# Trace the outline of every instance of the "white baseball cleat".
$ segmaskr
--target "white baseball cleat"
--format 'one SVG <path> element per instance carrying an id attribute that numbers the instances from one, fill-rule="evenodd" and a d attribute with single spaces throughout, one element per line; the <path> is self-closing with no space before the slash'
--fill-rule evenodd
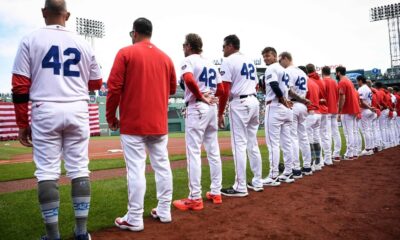
<path id="1" fill-rule="evenodd" d="M 373 150 L 368 150 L 364 149 L 361 153 L 361 156 L 366 156 L 373 155 L 374 154 Z"/>
<path id="2" fill-rule="evenodd" d="M 142 231 L 144 229 L 144 225 L 143 224 L 139 225 L 133 225 L 128 223 L 127 221 L 127 217 L 125 214 L 125 216 L 121 218 L 121 217 L 116 218 L 114 224 L 121 229 L 133 231 Z"/>
<path id="3" fill-rule="evenodd" d="M 273 178 L 269 177 L 262 179 L 263 185 L 266 186 L 273 186 L 271 187 L 279 186 L 280 184 L 278 177 Z"/>

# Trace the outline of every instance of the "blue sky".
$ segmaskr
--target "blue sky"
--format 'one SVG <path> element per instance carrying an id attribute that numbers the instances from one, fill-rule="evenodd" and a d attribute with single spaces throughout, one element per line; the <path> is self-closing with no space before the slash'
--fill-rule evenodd
<path id="1" fill-rule="evenodd" d="M 313 63 L 318 66 L 342 64 L 349 69 L 358 69 L 363 68 L 367 70 L 374 68 L 387 69 L 390 65 L 390 61 L 387 22 L 369 22 L 369 8 L 396 2 L 392 0 L 305 0 L 267 1 L 263 0 L 243 1 L 222 0 L 182 1 L 173 0 L 167 1 L 152 0 L 140 1 L 123 0 L 111 1 L 79 0 L 67 0 L 68 8 L 72 15 L 66 27 L 75 30 L 75 16 L 104 21 L 106 28 L 106 38 L 96 40 L 95 49 L 97 58 L 103 67 L 103 78 L 107 79 L 116 53 L 121 48 L 131 44 L 129 36 L 133 21 L 139 17 L 148 17 L 153 23 L 154 28 L 152 41 L 172 58 L 177 69 L 183 58 L 182 45 L 185 35 L 192 32 L 197 33 L 204 39 L 203 55 L 210 59 L 220 59 L 222 55 L 222 42 L 224 37 L 230 34 L 237 34 L 241 40 L 241 51 L 253 59 L 261 58 L 260 51 L 267 46 L 274 46 L 278 52 L 291 51 L 296 65 Z M 10 73 L 20 39 L 25 35 L 44 25 L 40 9 L 44 4 L 44 0 L 0 0 L 0 92 L 9 92 L 11 88 Z"/>

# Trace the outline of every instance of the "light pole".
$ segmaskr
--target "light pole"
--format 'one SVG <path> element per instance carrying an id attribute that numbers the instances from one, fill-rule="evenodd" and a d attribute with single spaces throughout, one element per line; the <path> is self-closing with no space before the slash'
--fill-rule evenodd
<path id="1" fill-rule="evenodd" d="M 81 35 L 85 36 L 85 39 L 89 40 L 92 46 L 93 49 L 94 47 L 94 39 L 97 38 L 103 38 L 105 35 L 105 26 L 103 22 L 95 20 L 83 18 L 76 17 L 76 32 L 80 35 Z"/>
<path id="2" fill-rule="evenodd" d="M 400 22 L 399 18 L 400 14 L 400 3 L 394 3 L 396 4 L 391 4 L 383 6 L 371 8 L 370 11 L 370 22 L 376 21 L 387 20 L 388 24 L 389 38 L 390 49 L 391 61 L 391 67 L 400 67 L 400 25 L 399 27 Z"/>

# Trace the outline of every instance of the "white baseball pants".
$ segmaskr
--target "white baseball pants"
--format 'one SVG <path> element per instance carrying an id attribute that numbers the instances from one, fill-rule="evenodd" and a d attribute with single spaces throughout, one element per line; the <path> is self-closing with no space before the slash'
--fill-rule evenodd
<path id="1" fill-rule="evenodd" d="M 67 172 L 67 176 L 72 179 L 83 177 L 88 177 L 90 172 L 88 168 L 89 161 L 88 156 L 88 146 L 90 134 L 88 105 L 87 101 L 76 101 L 74 102 L 33 102 L 31 111 L 33 151 L 33 157 L 36 167 L 35 175 L 39 181 L 50 180 L 58 180 L 61 173 L 61 158 L 64 158 L 64 165 Z"/>
<path id="2" fill-rule="evenodd" d="M 146 180 L 145 176 L 146 162 L 146 147 L 148 149 L 151 165 L 155 174 L 155 178 L 158 204 L 156 210 L 158 215 L 162 217 L 170 217 L 170 212 L 173 188 L 172 185 L 172 174 L 167 149 L 168 135 L 147 135 L 142 136 L 121 134 L 121 140 L 127 171 L 128 197 L 128 207 L 127 220 L 130 224 L 137 225 L 143 225 L 144 198 L 146 191 Z"/>
<path id="3" fill-rule="evenodd" d="M 252 182 L 253 186 L 262 187 L 263 185 L 262 180 L 262 165 L 261 156 L 257 140 L 257 133 L 259 125 L 259 102 L 257 98 L 253 96 L 249 96 L 242 99 L 238 98 L 234 99 L 230 102 L 230 113 L 229 111 L 230 121 L 231 137 L 232 149 L 235 166 L 235 181 L 233 187 L 236 191 L 243 192 L 247 192 L 246 169 L 246 148 L 250 166 L 253 175 Z"/>
<path id="4" fill-rule="evenodd" d="M 367 109 L 362 109 L 361 113 L 362 119 L 361 117 L 362 132 L 364 137 L 365 143 L 365 149 L 370 150 L 374 148 L 373 132 L 372 125 L 373 120 L 375 116 L 373 112 L 371 110 Z"/>
<path id="5" fill-rule="evenodd" d="M 339 130 L 337 116 L 339 115 L 335 114 L 331 114 L 330 116 L 331 120 L 331 130 L 334 146 L 332 154 L 333 157 L 340 157 L 341 147 L 341 136 Z"/>
<path id="6" fill-rule="evenodd" d="M 218 132 L 217 109 L 217 105 L 208 105 L 202 102 L 189 104 L 187 108 L 185 123 L 185 136 L 186 144 L 187 166 L 189 185 L 189 199 L 196 199 L 201 198 L 202 191 L 201 186 L 201 175 L 202 171 L 201 164 L 201 146 L 203 143 L 207 154 L 210 170 L 211 185 L 210 188 L 212 194 L 220 194 L 222 180 L 221 159 L 217 132 Z"/>
<path id="7" fill-rule="evenodd" d="M 346 140 L 346 144 L 347 146 L 345 155 L 349 157 L 357 156 L 358 155 L 356 145 L 356 138 L 355 134 L 357 130 L 356 119 L 355 115 L 349 114 L 342 114 L 342 124 Z"/>
<path id="8" fill-rule="evenodd" d="M 293 154 L 293 169 L 297 170 L 301 169 L 300 163 L 300 159 L 299 144 L 302 154 L 303 162 L 303 166 L 307 168 L 311 168 L 311 152 L 307 132 L 306 121 L 308 113 L 307 108 L 304 104 L 298 102 L 294 102 L 293 109 L 293 121 L 291 131 Z"/>
<path id="9" fill-rule="evenodd" d="M 356 129 L 354 134 L 355 134 L 356 147 L 357 151 L 357 155 L 358 157 L 361 153 L 362 149 L 362 130 L 361 119 L 356 118 Z"/>
<path id="10" fill-rule="evenodd" d="M 321 156 L 321 164 L 328 163 L 328 164 L 332 164 L 332 143 L 331 122 L 331 115 L 329 114 L 321 114 L 321 126 L 320 130 L 321 142 L 321 146 L 324 153 L 322 158 Z"/>
<path id="11" fill-rule="evenodd" d="M 321 114 L 312 112 L 309 112 L 306 122 L 307 130 L 308 137 L 310 144 L 316 143 L 320 143 L 321 141 L 320 136 L 321 118 Z"/>
<path id="12" fill-rule="evenodd" d="M 376 113 L 374 113 L 374 117 L 372 121 L 373 130 L 374 138 L 374 147 L 381 147 L 383 145 L 382 141 L 381 132 L 380 128 L 379 119 Z"/>
<path id="13" fill-rule="evenodd" d="M 389 111 L 390 110 L 386 109 L 382 111 L 380 116 L 379 118 L 379 122 L 381 133 L 382 144 L 384 148 L 388 147 L 389 145 L 389 138 L 388 133 L 390 130 L 388 127 L 388 115 Z"/>
<path id="14" fill-rule="evenodd" d="M 290 132 L 291 132 L 291 127 L 293 120 L 293 111 L 280 103 L 276 102 L 272 102 L 266 106 L 265 115 L 265 129 L 266 141 L 269 152 L 270 170 L 269 177 L 274 178 L 279 175 L 280 147 L 282 148 L 283 152 L 283 156 L 285 167 L 284 174 L 292 174 L 293 157 L 292 146 L 291 147 L 292 140 Z"/>

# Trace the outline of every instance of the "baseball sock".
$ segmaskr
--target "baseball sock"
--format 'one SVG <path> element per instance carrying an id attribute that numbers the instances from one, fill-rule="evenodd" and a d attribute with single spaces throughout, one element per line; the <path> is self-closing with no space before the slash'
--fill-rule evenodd
<path id="1" fill-rule="evenodd" d="M 59 229 L 58 224 L 58 215 L 60 202 L 58 186 L 57 181 L 53 180 L 43 181 L 38 182 L 38 198 L 42 215 L 46 227 L 47 239 L 59 239 L 60 237 Z"/>
<path id="2" fill-rule="evenodd" d="M 319 164 L 320 162 L 321 147 L 319 143 L 314 143 L 315 160 L 315 164 Z"/>
<path id="3" fill-rule="evenodd" d="M 312 166 L 315 160 L 315 153 L 314 144 L 310 144 L 311 156 L 311 166 Z"/>
<path id="4" fill-rule="evenodd" d="M 89 177 L 81 177 L 72 180 L 71 185 L 72 185 L 71 192 L 74 209 L 76 222 L 75 229 L 75 234 L 78 235 L 87 234 L 87 222 L 90 205 L 90 194 L 91 194 Z"/>

